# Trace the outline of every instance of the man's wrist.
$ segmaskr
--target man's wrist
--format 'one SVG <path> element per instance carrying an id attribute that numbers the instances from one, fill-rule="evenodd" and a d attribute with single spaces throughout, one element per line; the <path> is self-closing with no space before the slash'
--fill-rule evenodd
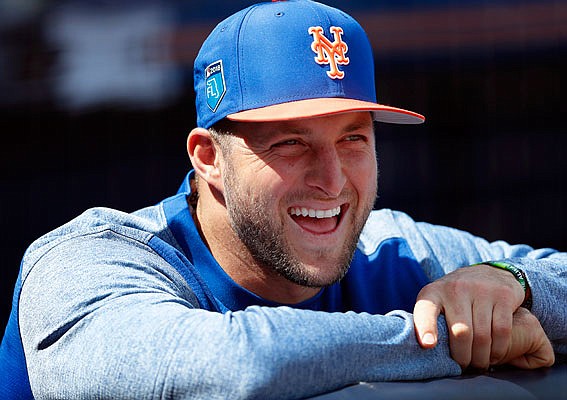
<path id="1" fill-rule="evenodd" d="M 514 275 L 514 276 L 524 290 L 524 300 L 521 306 L 531 311 L 532 301 L 531 290 L 525 274 L 521 269 L 517 267 L 510 263 L 503 261 L 485 261 L 474 265 L 486 265 L 501 269 L 509 272 Z"/>

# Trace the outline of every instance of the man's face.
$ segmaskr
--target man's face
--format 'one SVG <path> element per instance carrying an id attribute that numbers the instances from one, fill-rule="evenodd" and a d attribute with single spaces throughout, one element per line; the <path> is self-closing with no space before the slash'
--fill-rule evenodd
<path id="1" fill-rule="evenodd" d="M 317 287 L 327 286 L 342 278 L 347 271 L 361 231 L 374 203 L 377 187 L 377 167 L 373 126 L 370 112 L 353 112 L 333 116 L 282 122 L 240 124 L 237 135 L 231 141 L 231 149 L 226 153 L 223 179 L 225 200 L 230 224 L 253 258 L 264 270 L 277 273 L 294 283 L 304 286 Z"/>

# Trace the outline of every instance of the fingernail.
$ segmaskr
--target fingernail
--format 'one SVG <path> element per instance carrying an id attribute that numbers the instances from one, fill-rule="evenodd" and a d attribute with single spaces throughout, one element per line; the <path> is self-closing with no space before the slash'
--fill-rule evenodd
<path id="1" fill-rule="evenodd" d="M 425 344 L 430 345 L 435 343 L 435 339 L 433 334 L 431 333 L 427 333 L 422 336 L 422 343 Z"/>

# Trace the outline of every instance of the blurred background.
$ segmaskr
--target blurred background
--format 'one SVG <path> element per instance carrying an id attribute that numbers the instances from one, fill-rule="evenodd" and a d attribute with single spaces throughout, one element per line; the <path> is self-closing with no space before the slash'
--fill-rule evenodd
<path id="1" fill-rule="evenodd" d="M 377 140 L 381 171 L 377 206 L 403 210 L 417 220 L 457 227 L 489 239 L 566 250 L 567 158 L 564 122 L 567 112 L 564 96 L 567 77 L 567 1 L 478 0 L 342 1 L 329 0 L 325 2 L 343 9 L 357 18 L 365 28 L 375 49 L 378 98 L 381 103 L 403 107 L 427 115 L 424 126 L 379 125 Z M 196 120 L 193 102 L 192 62 L 203 40 L 218 21 L 253 2 L 237 0 L 187 1 L 127 0 L 97 1 L 0 0 L 0 129 L 2 133 L 0 181 L 1 199 L 0 332 L 7 321 L 14 284 L 23 252 L 35 238 L 96 205 L 131 211 L 157 202 L 174 193 L 190 166 L 185 150 L 186 137 Z"/>

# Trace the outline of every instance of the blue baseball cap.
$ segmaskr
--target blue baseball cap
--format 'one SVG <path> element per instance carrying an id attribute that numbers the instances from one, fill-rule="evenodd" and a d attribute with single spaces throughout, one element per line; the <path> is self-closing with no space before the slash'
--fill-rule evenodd
<path id="1" fill-rule="evenodd" d="M 314 117 L 354 111 L 371 111 L 376 121 L 407 124 L 423 123 L 425 117 L 414 112 L 377 103 L 375 89 L 373 55 L 371 46 L 364 30 L 351 16 L 335 8 L 308 0 L 291 0 L 258 3 L 236 13 L 219 23 L 204 42 L 194 63 L 194 85 L 196 93 L 197 125 L 207 129 L 223 118 L 235 121 L 260 122 L 288 120 Z"/>

